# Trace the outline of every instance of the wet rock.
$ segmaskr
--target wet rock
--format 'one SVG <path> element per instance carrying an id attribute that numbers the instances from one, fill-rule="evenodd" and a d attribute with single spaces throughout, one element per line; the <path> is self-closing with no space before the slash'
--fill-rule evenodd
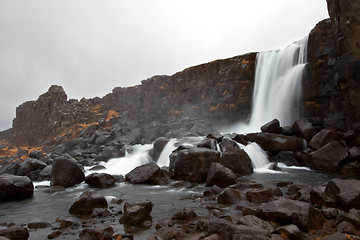
<path id="1" fill-rule="evenodd" d="M 275 162 L 279 163 L 280 162 L 286 164 L 288 166 L 301 166 L 301 165 L 298 161 L 295 153 L 290 151 L 280 151 L 275 157 Z"/>
<path id="2" fill-rule="evenodd" d="M 185 235 L 183 232 L 171 227 L 165 226 L 163 227 L 162 227 L 155 232 L 155 235 L 159 237 L 164 240 L 180 239 L 184 239 Z"/>
<path id="3" fill-rule="evenodd" d="M 248 215 L 241 217 L 237 222 L 237 224 L 241 224 L 252 227 L 255 227 L 266 230 L 269 234 L 273 232 L 275 229 L 271 224 L 253 215 Z"/>
<path id="4" fill-rule="evenodd" d="M 150 183 L 150 184 L 154 182 L 154 180 L 160 176 L 160 169 L 158 165 L 154 162 L 152 162 L 152 161 L 148 163 L 137 167 L 125 175 L 125 180 L 133 184 Z"/>
<path id="5" fill-rule="evenodd" d="M 280 127 L 280 123 L 278 119 L 273 119 L 273 120 L 267 123 L 260 128 L 262 132 L 269 133 L 281 134 L 282 132 L 282 128 Z"/>
<path id="6" fill-rule="evenodd" d="M 281 190 L 279 188 L 267 189 L 263 188 L 265 189 L 252 189 L 246 192 L 246 196 L 249 201 L 255 203 L 263 203 L 267 202 L 274 196 L 281 196 L 283 195 Z"/>
<path id="7" fill-rule="evenodd" d="M 68 158 L 55 158 L 52 165 L 51 178 L 51 185 L 58 185 L 66 187 L 70 187 L 74 185 L 82 182 L 85 178 L 85 176 L 83 172 L 74 159 Z"/>
<path id="8" fill-rule="evenodd" d="M 133 226 L 142 224 L 145 220 L 151 219 L 151 215 L 150 214 L 152 210 L 153 204 L 148 199 L 147 201 L 137 202 L 133 203 L 125 202 L 124 207 L 124 213 L 122 217 L 120 219 L 120 223 L 125 224 L 123 225 Z"/>
<path id="9" fill-rule="evenodd" d="M 323 226 L 324 218 L 321 213 L 310 205 L 309 203 L 287 199 L 282 197 L 267 203 L 262 203 L 257 209 L 257 216 L 264 220 L 287 224 L 291 223 L 294 224 L 303 230 L 319 229 Z"/>
<path id="10" fill-rule="evenodd" d="M 213 234 L 203 239 L 204 240 L 224 240 L 217 234 Z"/>
<path id="11" fill-rule="evenodd" d="M 206 185 L 209 186 L 217 185 L 219 187 L 223 188 L 236 183 L 236 175 L 228 168 L 218 163 L 212 163 L 210 167 L 209 171 L 207 175 Z"/>
<path id="12" fill-rule="evenodd" d="M 217 202 L 223 204 L 232 204 L 240 202 L 243 198 L 241 193 L 239 190 L 231 188 L 225 188 L 219 195 L 217 199 Z"/>
<path id="13" fill-rule="evenodd" d="M 51 224 L 47 222 L 30 222 L 32 223 L 28 223 L 27 226 L 28 228 L 33 229 L 44 228 L 51 227 Z"/>
<path id="14" fill-rule="evenodd" d="M 353 208 L 360 209 L 360 180 L 350 179 L 342 180 L 344 179 L 333 179 L 327 183 L 325 190 L 325 195 L 332 200 L 337 208 L 342 209 L 349 209 Z"/>
<path id="15" fill-rule="evenodd" d="M 221 133 L 217 132 L 214 132 L 210 133 L 205 137 L 214 139 L 219 143 L 220 143 L 224 137 Z"/>
<path id="16" fill-rule="evenodd" d="M 277 229 L 278 232 L 280 232 L 281 236 L 285 237 L 285 239 L 298 240 L 302 240 L 302 233 L 299 228 L 295 225 L 293 224 L 289 224 L 291 225 L 282 226 Z"/>
<path id="17" fill-rule="evenodd" d="M 39 177 L 42 179 L 46 180 L 50 180 L 52 168 L 52 166 L 48 166 L 41 170 L 40 174 L 39 172 Z"/>
<path id="18" fill-rule="evenodd" d="M 221 149 L 222 152 L 226 151 L 229 148 L 239 148 L 237 142 L 227 137 L 224 137 L 220 143 L 219 145 Z"/>
<path id="19" fill-rule="evenodd" d="M 24 176 L 30 172 L 36 170 L 41 170 L 45 168 L 47 166 L 46 163 L 43 162 L 37 159 L 33 158 L 27 158 L 20 166 L 19 170 L 17 171 L 17 175 Z"/>
<path id="20" fill-rule="evenodd" d="M 170 165 L 169 170 L 173 177 L 177 179 L 188 181 L 199 182 L 205 182 L 210 167 L 212 162 L 219 162 L 220 157 L 220 153 L 216 151 L 205 148 L 192 148 L 188 149 L 184 149 L 173 152 L 170 156 Z"/>
<path id="21" fill-rule="evenodd" d="M 244 150 L 238 148 L 232 147 L 228 147 L 223 153 L 220 160 L 218 162 L 222 164 L 224 166 L 232 170 L 235 174 L 240 175 L 244 175 L 253 173 L 253 169 L 250 157 L 247 154 Z"/>
<path id="22" fill-rule="evenodd" d="M 254 239 L 255 236 L 260 238 L 261 237 L 265 237 L 263 238 L 269 237 L 269 235 L 267 231 L 263 229 L 255 227 L 252 227 L 244 225 L 240 225 L 234 224 L 230 222 L 222 220 L 210 220 L 207 224 L 207 232 L 210 234 L 217 234 L 223 238 L 225 240 L 241 239 L 240 236 L 235 237 L 235 235 L 240 235 L 245 239 Z"/>
<path id="23" fill-rule="evenodd" d="M 196 147 L 209 148 L 207 149 L 217 150 L 217 141 L 215 139 L 211 138 L 206 138 L 204 139 L 196 145 L 198 146 Z"/>
<path id="24" fill-rule="evenodd" d="M 313 136 L 321 130 L 321 129 L 318 128 L 312 125 L 312 124 L 309 120 L 305 119 L 301 119 L 296 121 L 295 121 L 292 127 L 293 132 L 298 136 L 305 139 L 309 142 Z"/>
<path id="25" fill-rule="evenodd" d="M 96 187 L 101 188 L 105 188 L 113 186 L 117 180 L 116 178 L 111 175 L 104 173 L 92 173 L 85 178 L 85 182 L 90 185 Z"/>
<path id="26" fill-rule="evenodd" d="M 33 196 L 34 188 L 32 181 L 27 177 L 25 176 L 18 176 L 7 174 L 4 174 L 0 175 L 0 201 L 8 201 L 25 199 Z"/>
<path id="27" fill-rule="evenodd" d="M 174 214 L 171 219 L 174 220 L 188 221 L 191 220 L 195 219 L 197 216 L 193 209 L 188 208 L 184 208 L 184 209 Z"/>
<path id="28" fill-rule="evenodd" d="M 100 231 L 95 229 L 84 229 L 80 232 L 79 237 L 79 239 L 88 240 L 100 240 L 98 239 L 105 240 L 112 240 L 113 238 L 114 231 L 112 227 L 108 227 Z"/>
<path id="29" fill-rule="evenodd" d="M 169 141 L 167 138 L 163 137 L 158 137 L 153 143 L 153 147 L 150 151 L 150 155 L 151 155 L 153 160 L 156 162 L 161 154 L 162 151 L 165 147 Z"/>
<path id="30" fill-rule="evenodd" d="M 11 227 L 13 228 L 1 229 L 0 232 L 0 236 L 2 236 L 8 238 L 12 240 L 27 240 L 29 237 L 29 232 L 27 228 L 23 227 Z"/>
<path id="31" fill-rule="evenodd" d="M 338 137 L 338 135 L 336 131 L 328 129 L 324 129 L 320 131 L 320 132 L 313 136 L 308 146 L 316 150 L 317 150 L 329 143 L 336 140 Z"/>
<path id="32" fill-rule="evenodd" d="M 311 162 L 308 162 L 308 164 L 311 168 L 324 171 L 332 172 L 336 171 L 337 168 L 341 162 L 342 161 L 348 156 L 348 152 L 346 151 L 346 147 L 341 144 L 340 142 L 336 141 L 329 143 L 324 146 L 311 154 Z"/>
<path id="33" fill-rule="evenodd" d="M 83 193 L 76 202 L 73 203 L 69 210 L 69 213 L 76 215 L 91 215 L 94 209 L 97 208 L 107 208 L 108 206 L 107 202 L 104 196 L 103 197 L 100 193 L 93 191 L 89 191 Z"/>
<path id="34" fill-rule="evenodd" d="M 287 136 L 278 134 L 266 133 L 258 133 L 255 139 L 255 142 L 260 145 L 263 150 L 268 151 L 273 151 L 277 152 L 284 151 L 293 151 L 295 152 L 304 150 L 306 144 L 304 140 L 300 138 L 291 136 Z"/>

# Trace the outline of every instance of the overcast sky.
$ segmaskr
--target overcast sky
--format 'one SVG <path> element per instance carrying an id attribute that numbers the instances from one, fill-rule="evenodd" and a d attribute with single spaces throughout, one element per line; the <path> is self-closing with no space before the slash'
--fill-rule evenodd
<path id="1" fill-rule="evenodd" d="M 0 0 L 0 130 L 10 128 L 14 117 L 16 107 L 26 101 L 35 100 L 53 84 L 63 86 L 69 98 L 89 98 L 106 95 L 115 87 L 133 86 L 154 75 L 171 75 L 188 67 L 215 60 L 253 52 L 282 48 L 306 36 L 319 21 L 328 17 L 325 0 L 169 0 L 33 0 L 29 1 L 11 0 Z"/>

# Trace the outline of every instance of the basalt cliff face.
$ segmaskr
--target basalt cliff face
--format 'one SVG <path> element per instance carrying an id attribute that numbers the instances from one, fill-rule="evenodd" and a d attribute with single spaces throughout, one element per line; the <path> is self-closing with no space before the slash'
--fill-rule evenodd
<path id="1" fill-rule="evenodd" d="M 75 100 L 68 100 L 62 87 L 53 86 L 36 101 L 27 102 L 18 107 L 12 129 L 6 132 L 6 136 L 13 143 L 19 145 L 35 145 L 42 141 L 49 140 L 74 128 L 83 128 L 92 123 L 107 122 L 114 124 L 120 121 L 129 123 L 134 128 L 138 128 L 140 124 L 150 124 L 159 126 L 185 118 L 195 121 L 199 119 L 203 119 L 214 124 L 228 122 L 246 121 L 250 115 L 254 83 L 256 52 L 244 55 L 215 61 L 186 69 L 171 76 L 155 76 L 143 81 L 141 85 L 127 88 L 114 88 L 111 93 L 102 98 Z M 360 22 L 360 1 L 349 0 L 345 1 L 335 0 L 327 0 L 330 18 L 318 23 L 309 35 L 308 52 L 308 62 L 303 82 L 303 100 L 302 104 L 303 116 L 310 118 L 319 117 L 323 119 L 325 125 L 344 130 L 350 129 L 359 130 L 360 126 Z M 150 141 L 164 133 L 161 129 L 145 140 Z"/>

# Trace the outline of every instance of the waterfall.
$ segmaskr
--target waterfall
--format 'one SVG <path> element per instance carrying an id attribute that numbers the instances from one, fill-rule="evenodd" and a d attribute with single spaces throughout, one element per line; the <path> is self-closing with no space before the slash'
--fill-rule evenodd
<path id="1" fill-rule="evenodd" d="M 177 142 L 177 139 L 171 139 L 165 146 L 161 153 L 157 162 L 157 163 L 159 166 L 160 167 L 169 166 L 170 161 L 169 157 L 172 152 L 172 151 L 176 149 L 175 143 Z"/>
<path id="2" fill-rule="evenodd" d="M 258 53 L 256 61 L 255 80 L 251 117 L 248 124 L 241 124 L 237 126 L 237 132 L 255 132 L 259 131 L 261 126 L 275 118 L 279 120 L 282 126 L 291 125 L 294 121 L 300 117 L 300 108 L 299 104 L 302 96 L 302 82 L 303 74 L 307 59 L 307 47 L 308 37 L 307 37 L 290 45 L 284 49 L 280 50 L 275 50 Z"/>

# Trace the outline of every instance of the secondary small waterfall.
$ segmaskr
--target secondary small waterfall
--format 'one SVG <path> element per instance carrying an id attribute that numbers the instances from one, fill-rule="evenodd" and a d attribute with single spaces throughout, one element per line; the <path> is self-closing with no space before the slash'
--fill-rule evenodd
<path id="1" fill-rule="evenodd" d="M 302 82 L 303 74 L 307 59 L 307 47 L 308 37 L 305 38 L 288 46 L 285 49 L 262 52 L 257 55 L 256 63 L 255 82 L 253 98 L 251 118 L 248 124 L 241 124 L 236 131 L 241 132 L 255 132 L 259 131 L 261 126 L 275 118 L 279 120 L 282 126 L 291 125 L 294 121 L 300 117 L 300 111 L 299 104 L 302 94 Z"/>

